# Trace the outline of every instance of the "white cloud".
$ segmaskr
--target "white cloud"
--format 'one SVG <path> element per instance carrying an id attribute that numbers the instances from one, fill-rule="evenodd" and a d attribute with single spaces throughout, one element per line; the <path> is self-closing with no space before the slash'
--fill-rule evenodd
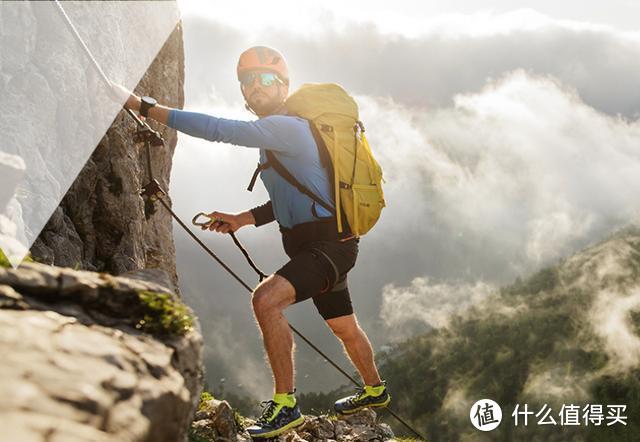
<path id="1" fill-rule="evenodd" d="M 557 403 L 555 404 L 566 403 L 587 402 L 590 398 L 589 387 L 595 376 L 591 373 L 580 373 L 580 376 L 576 376 L 566 365 L 551 365 L 537 366 L 533 365 L 530 369 L 527 379 L 523 387 L 522 397 L 529 401 L 538 401 L 541 403 Z"/>
<path id="2" fill-rule="evenodd" d="M 439 328 L 447 326 L 453 314 L 461 314 L 466 310 L 486 299 L 489 294 L 495 291 L 495 287 L 480 281 L 473 284 L 459 283 L 433 282 L 427 277 L 419 277 L 414 279 L 409 287 L 397 287 L 392 284 L 383 287 L 383 302 L 381 310 L 381 317 L 393 338 L 407 338 L 407 330 L 411 328 L 411 321 L 417 321 L 431 328 Z"/>
<path id="3" fill-rule="evenodd" d="M 616 372 L 623 372 L 640 364 L 640 338 L 632 328 L 630 313 L 640 310 L 640 288 L 636 288 L 627 294 L 620 294 L 605 290 L 598 293 L 590 312 L 590 318 L 592 326 L 597 335 L 602 338 L 605 344 L 604 348 L 610 359 L 607 369 Z"/>
<path id="4" fill-rule="evenodd" d="M 389 206 L 381 224 L 389 236 L 400 218 L 406 227 L 415 229 L 427 239 L 427 247 L 434 241 L 459 244 L 458 238 L 466 237 L 465 246 L 479 261 L 488 256 L 501 257 L 504 265 L 516 270 L 531 269 L 565 255 L 585 243 L 631 221 L 640 208 L 640 202 L 636 197 L 640 188 L 640 122 L 631 122 L 599 113 L 582 102 L 574 91 L 549 78 L 530 75 L 522 71 L 517 71 L 473 94 L 456 96 L 453 108 L 422 112 L 403 107 L 388 100 L 360 98 L 373 146 L 381 156 L 386 175 Z"/>
<path id="5" fill-rule="evenodd" d="M 273 32 L 283 29 L 299 34 L 306 35 L 323 32 L 330 28 L 348 29 L 349 23 L 370 24 L 385 34 L 396 34 L 413 37 L 435 34 L 451 36 L 484 36 L 519 31 L 533 30 L 556 25 L 560 25 L 577 29 L 633 29 L 626 15 L 638 11 L 637 5 L 621 2 L 606 7 L 588 2 L 580 2 L 579 7 L 553 2 L 537 1 L 534 9 L 524 1 L 512 1 L 507 5 L 495 0 L 456 2 L 451 4 L 403 0 L 390 3 L 386 1 L 351 1 L 347 3 L 339 0 L 326 0 L 320 4 L 300 2 L 293 0 L 280 0 L 277 7 L 270 3 L 260 2 L 215 3 L 205 0 L 178 0 L 183 15 L 205 17 L 219 20 L 250 35 L 255 36 L 266 30 Z"/>

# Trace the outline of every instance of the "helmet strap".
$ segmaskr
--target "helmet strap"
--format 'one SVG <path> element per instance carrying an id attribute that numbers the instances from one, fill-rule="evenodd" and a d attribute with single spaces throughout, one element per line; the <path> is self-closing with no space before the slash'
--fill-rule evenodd
<path id="1" fill-rule="evenodd" d="M 245 100 L 245 109 L 252 113 L 253 114 L 259 117 L 259 116 L 249 105 Z"/>
<path id="2" fill-rule="evenodd" d="M 257 113 L 251 108 L 245 95 L 244 89 L 243 89 L 241 85 L 240 87 L 242 95 L 245 100 L 244 106 L 246 110 L 259 117 Z"/>

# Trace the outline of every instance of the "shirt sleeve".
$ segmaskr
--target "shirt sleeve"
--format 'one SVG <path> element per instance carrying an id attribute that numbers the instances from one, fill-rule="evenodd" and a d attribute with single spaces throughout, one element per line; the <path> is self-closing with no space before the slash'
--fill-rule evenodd
<path id="1" fill-rule="evenodd" d="M 255 220 L 255 227 L 259 227 L 263 225 L 267 224 L 275 220 L 275 216 L 273 211 L 272 202 L 268 200 L 268 202 L 260 206 L 254 208 L 250 210 Z"/>
<path id="2" fill-rule="evenodd" d="M 253 121 L 243 121 L 220 118 L 205 114 L 172 109 L 169 115 L 168 126 L 186 134 L 211 141 L 223 142 L 241 146 L 273 150 L 286 154 L 292 154 L 296 152 L 299 146 L 308 139 L 310 131 L 308 122 L 301 118 L 284 115 L 272 115 Z"/>

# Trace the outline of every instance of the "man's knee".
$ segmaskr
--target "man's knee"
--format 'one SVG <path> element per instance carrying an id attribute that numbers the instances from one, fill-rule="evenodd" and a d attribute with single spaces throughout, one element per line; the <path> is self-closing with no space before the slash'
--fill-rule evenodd
<path id="1" fill-rule="evenodd" d="M 351 340 L 359 336 L 362 332 L 356 319 L 354 314 L 325 320 L 335 335 L 340 339 L 344 341 L 347 340 Z"/>
<path id="2" fill-rule="evenodd" d="M 252 295 L 252 303 L 253 309 L 256 314 L 263 314 L 275 311 L 280 311 L 285 309 L 289 305 L 295 301 L 295 290 L 291 284 L 284 278 L 278 275 L 271 275 L 257 286 Z"/>

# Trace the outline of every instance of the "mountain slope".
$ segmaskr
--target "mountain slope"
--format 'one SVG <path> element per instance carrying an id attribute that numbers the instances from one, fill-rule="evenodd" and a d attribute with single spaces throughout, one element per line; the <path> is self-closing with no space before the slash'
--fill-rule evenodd
<path id="1" fill-rule="evenodd" d="M 452 317 L 449 325 L 402 343 L 385 355 L 382 370 L 394 393 L 395 407 L 426 432 L 430 440 L 459 440 L 468 438 L 490 440 L 556 440 L 639 440 L 640 424 L 634 419 L 640 408 L 640 228 L 632 227 L 561 262 L 490 296 L 462 316 Z M 469 412 L 473 403 L 482 398 L 494 399 L 502 408 L 503 420 L 498 429 L 484 434 L 470 424 Z M 588 404 L 603 404 L 605 417 L 608 411 L 607 405 L 626 404 L 627 425 L 617 424 L 607 426 L 608 421 L 585 430 L 582 408 Z M 521 410 L 525 403 L 537 413 L 546 402 L 558 425 L 538 425 L 535 415 L 529 416 L 529 426 L 515 426 L 512 414 L 517 403 Z M 581 405 L 580 426 L 561 426 L 559 413 L 563 404 Z"/>

